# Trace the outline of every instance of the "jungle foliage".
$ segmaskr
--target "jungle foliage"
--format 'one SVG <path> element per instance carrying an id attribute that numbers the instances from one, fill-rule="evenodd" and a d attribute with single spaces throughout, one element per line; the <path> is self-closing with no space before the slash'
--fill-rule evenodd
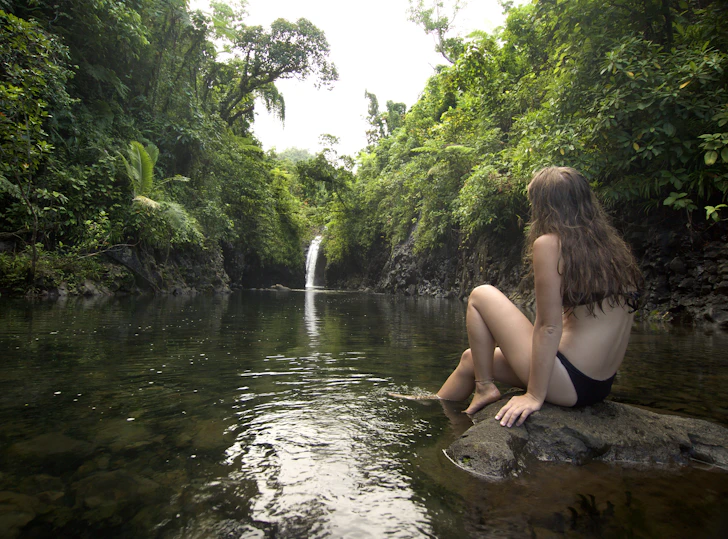
<path id="1" fill-rule="evenodd" d="M 358 256 L 379 240 L 393 246 L 413 235 L 416 250 L 430 250 L 446 244 L 459 245 L 477 235 L 522 229 L 528 216 L 525 188 L 534 171 L 546 165 L 572 166 L 584 172 L 607 205 L 628 205 L 646 211 L 673 209 L 686 224 L 724 219 L 728 186 L 728 34 L 724 23 L 728 18 L 726 2 L 715 0 L 628 0 L 614 3 L 594 0 L 537 0 L 517 7 L 506 1 L 507 23 L 493 35 L 478 32 L 460 41 L 443 33 L 448 24 L 443 1 L 411 2 L 414 20 L 439 38 L 437 47 L 449 61 L 429 81 L 419 100 L 401 117 L 401 125 L 388 131 L 390 110 L 379 113 L 377 99 L 369 97 L 370 144 L 359 156 L 356 183 L 352 186 L 350 208 L 331 215 L 328 235 L 329 251 L 342 256 Z"/>
<path id="2" fill-rule="evenodd" d="M 284 118 L 284 100 L 275 83 L 286 78 L 310 79 L 316 85 L 330 85 L 338 78 L 335 66 L 328 60 L 329 48 L 324 33 L 306 19 L 274 21 L 270 28 L 246 25 L 245 3 L 212 3 L 212 15 L 189 11 L 186 0 L 76 0 L 65 2 L 42 0 L 0 1 L 0 236 L 5 248 L 13 244 L 15 253 L 4 253 L 2 267 L 12 267 L 15 282 L 25 273 L 27 285 L 33 286 L 39 256 L 81 260 L 117 245 L 133 246 L 165 262 L 171 250 L 219 248 L 223 243 L 261 268 L 278 265 L 303 269 L 303 242 L 310 230 L 301 200 L 294 195 L 296 176 L 284 170 L 274 155 L 265 154 L 250 133 L 255 106 L 263 106 Z"/>
<path id="3" fill-rule="evenodd" d="M 116 245 L 134 246 L 165 262 L 172 251 L 227 249 L 260 269 L 281 266 L 303 272 L 303 245 L 317 229 L 325 229 L 328 261 L 363 260 L 374 244 L 392 246 L 412 236 L 418 251 L 465 243 L 481 234 L 520 230 L 527 219 L 525 188 L 534 170 L 549 164 L 573 166 L 585 173 L 607 204 L 672 210 L 687 223 L 725 219 L 728 182 L 727 6 L 725 0 L 538 0 L 516 7 L 504 0 L 507 23 L 492 35 L 479 31 L 465 38 L 451 36 L 452 21 L 462 4 L 456 0 L 411 1 L 410 19 L 433 37 L 444 61 L 412 107 L 389 101 L 381 109 L 376 96 L 365 91 L 368 145 L 355 159 L 337 154 L 335 136 L 325 136 L 317 156 L 293 149 L 279 155 L 264 152 L 251 131 L 256 105 L 285 117 L 285 102 L 275 82 L 294 76 L 325 87 L 338 79 L 324 34 L 309 21 L 277 19 L 269 28 L 246 25 L 245 3 L 213 3 L 212 16 L 189 10 L 186 0 L 0 0 L 0 244 L 15 251 L 0 253 L 0 271 L 6 279 L 32 286 L 39 267 L 45 275 L 69 260 L 86 260 Z"/>

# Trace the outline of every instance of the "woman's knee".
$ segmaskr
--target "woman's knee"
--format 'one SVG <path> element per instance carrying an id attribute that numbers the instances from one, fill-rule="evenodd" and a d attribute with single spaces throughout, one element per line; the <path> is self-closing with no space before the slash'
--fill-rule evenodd
<path id="1" fill-rule="evenodd" d="M 472 353 L 470 348 L 468 348 L 462 354 L 460 359 L 460 363 L 463 367 L 470 368 L 473 366 Z"/>
<path id="2" fill-rule="evenodd" d="M 474 367 L 471 350 L 472 349 L 468 348 L 462 354 L 458 365 L 456 370 L 462 375 L 474 376 Z"/>
<path id="3" fill-rule="evenodd" d="M 491 301 L 502 295 L 502 294 L 495 286 L 488 284 L 484 285 L 481 285 L 473 289 L 469 297 L 469 304 L 473 305 L 478 304 L 486 304 Z"/>

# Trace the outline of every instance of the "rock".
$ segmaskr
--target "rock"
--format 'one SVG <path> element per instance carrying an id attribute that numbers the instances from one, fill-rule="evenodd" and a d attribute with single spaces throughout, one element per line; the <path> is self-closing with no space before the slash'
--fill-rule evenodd
<path id="1" fill-rule="evenodd" d="M 63 505 L 63 499 L 65 495 L 65 486 L 61 478 L 52 476 L 45 474 L 38 474 L 23 478 L 18 485 L 18 490 L 23 494 L 34 497 L 42 505 L 36 508 L 36 512 L 40 514 L 46 513 L 57 510 L 59 505 Z"/>
<path id="2" fill-rule="evenodd" d="M 678 288 L 690 290 L 694 288 L 695 288 L 696 283 L 695 279 L 688 277 L 681 280 L 678 285 Z"/>
<path id="3" fill-rule="evenodd" d="M 78 290 L 79 294 L 85 297 L 97 296 L 101 295 L 106 296 L 111 295 L 109 290 L 106 287 L 99 283 L 95 283 L 87 278 Z"/>
<path id="4" fill-rule="evenodd" d="M 47 433 L 35 437 L 29 440 L 16 443 L 8 447 L 8 453 L 11 457 L 18 458 L 27 464 L 44 467 L 48 471 L 58 474 L 74 469 L 90 455 L 94 449 L 92 445 L 86 442 L 74 439 L 60 433 Z"/>
<path id="5" fill-rule="evenodd" d="M 280 284 L 276 284 L 272 286 L 271 287 L 272 290 L 284 291 L 288 291 L 292 290 L 290 288 Z"/>
<path id="6" fill-rule="evenodd" d="M 202 420 L 197 422 L 192 430 L 185 429 L 176 438 L 175 443 L 178 448 L 183 448 L 189 446 L 192 451 L 216 451 L 223 450 L 228 447 L 230 443 L 229 437 L 225 432 L 225 424 L 215 420 Z"/>
<path id="7" fill-rule="evenodd" d="M 728 469 L 728 429 L 703 420 L 655 413 L 641 408 L 608 401 L 584 408 L 565 408 L 547 404 L 520 427 L 504 428 L 493 417 L 507 400 L 505 398 L 484 408 L 473 417 L 474 425 L 449 447 L 446 453 L 456 464 L 472 474 L 494 480 L 518 476 L 527 471 L 530 465 L 538 461 L 582 464 L 593 461 L 638 465 L 686 465 L 698 461 Z"/>
<path id="8" fill-rule="evenodd" d="M 5 491 L 0 493 L 0 534 L 4 537 L 12 538 L 18 536 L 23 527 L 35 518 L 41 503 L 36 499 L 30 496 L 14 492 Z"/>
<path id="9" fill-rule="evenodd" d="M 720 281 L 718 284 L 715 285 L 715 290 L 716 294 L 720 294 L 724 296 L 728 295 L 728 279 Z"/>
<path id="10" fill-rule="evenodd" d="M 155 436 L 153 432 L 142 424 L 138 422 L 134 422 L 119 418 L 117 419 L 106 420 L 98 430 L 96 436 L 95 441 L 99 446 L 107 447 L 113 452 L 120 452 L 139 449 L 162 440 L 164 436 L 160 435 Z"/>
<path id="11" fill-rule="evenodd" d="M 668 265 L 668 268 L 674 273 L 680 275 L 686 273 L 686 266 L 683 260 L 678 257 L 674 257 Z"/>
<path id="12" fill-rule="evenodd" d="M 96 295 L 99 293 L 94 283 L 87 279 L 84 281 L 83 285 L 79 287 L 79 291 L 81 295 L 85 296 L 89 296 Z"/>
<path id="13" fill-rule="evenodd" d="M 197 428 L 192 440 L 192 445 L 195 449 L 204 451 L 223 450 L 229 446 L 229 436 L 225 436 L 225 424 L 214 420 L 202 420 L 197 423 Z"/>
<path id="14" fill-rule="evenodd" d="M 728 330 L 728 308 L 721 305 L 710 305 L 705 307 L 703 314 L 704 320 L 713 324 L 725 330 Z"/>
<path id="15" fill-rule="evenodd" d="M 107 472 L 101 472 L 74 483 L 72 487 L 75 495 L 75 509 L 84 509 L 84 519 L 92 523 L 96 523 L 108 520 L 115 524 L 120 524 L 138 506 L 144 506 L 158 501 L 159 484 L 145 477 L 122 470 Z"/>

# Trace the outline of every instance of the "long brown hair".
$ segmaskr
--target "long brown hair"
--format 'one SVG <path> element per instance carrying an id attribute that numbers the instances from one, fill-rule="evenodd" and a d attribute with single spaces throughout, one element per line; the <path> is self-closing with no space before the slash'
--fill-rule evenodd
<path id="1" fill-rule="evenodd" d="M 605 298 L 611 306 L 628 304 L 633 305 L 635 294 L 642 288 L 642 276 L 636 260 L 629 247 L 612 225 L 586 179 L 575 169 L 567 167 L 548 167 L 536 173 L 528 187 L 528 195 L 531 206 L 531 221 L 527 244 L 527 256 L 531 261 L 533 243 L 540 236 L 552 232 L 559 236 L 561 247 L 560 271 L 562 276 L 562 294 L 564 307 L 569 309 L 586 304 L 589 314 L 594 315 L 595 304 L 602 310 Z"/>

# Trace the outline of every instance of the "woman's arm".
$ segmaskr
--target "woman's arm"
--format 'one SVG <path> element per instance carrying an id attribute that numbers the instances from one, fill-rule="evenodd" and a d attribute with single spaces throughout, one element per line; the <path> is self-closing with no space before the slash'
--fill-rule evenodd
<path id="1" fill-rule="evenodd" d="M 533 264 L 536 304 L 536 318 L 533 331 L 531 360 L 526 394 L 511 399 L 498 413 L 495 417 L 504 426 L 521 425 L 531 413 L 540 409 L 545 399 L 562 333 L 562 309 L 561 276 L 558 270 L 560 255 L 560 244 L 558 236 L 554 234 L 546 234 L 536 239 L 533 246 Z"/>
<path id="2" fill-rule="evenodd" d="M 560 255 L 560 244 L 558 236 L 554 234 L 547 234 L 536 239 L 533 246 L 533 261 L 536 307 L 536 317 L 534 325 L 531 362 L 528 385 L 528 392 L 542 404 L 545 399 L 548 386 L 562 334 L 562 278 L 558 270 Z"/>

